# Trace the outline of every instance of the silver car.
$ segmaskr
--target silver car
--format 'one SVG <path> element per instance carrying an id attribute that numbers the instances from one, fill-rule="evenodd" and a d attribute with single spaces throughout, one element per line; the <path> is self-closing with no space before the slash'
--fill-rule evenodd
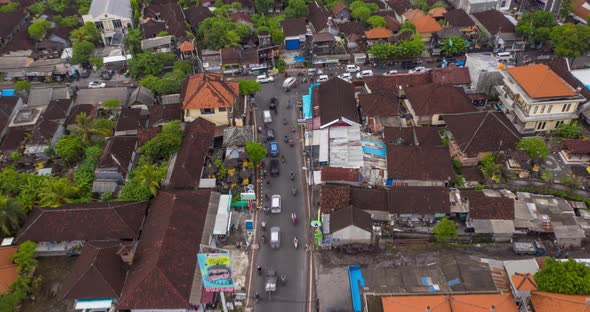
<path id="1" fill-rule="evenodd" d="M 271 231 L 270 242 L 271 248 L 279 248 L 280 246 L 280 227 L 276 226 L 275 227 L 271 227 Z"/>

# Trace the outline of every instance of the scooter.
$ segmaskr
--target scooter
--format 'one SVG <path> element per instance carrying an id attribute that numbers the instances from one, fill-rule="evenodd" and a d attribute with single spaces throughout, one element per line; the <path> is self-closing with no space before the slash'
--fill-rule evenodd
<path id="1" fill-rule="evenodd" d="M 281 162 L 284 163 L 286 162 L 286 160 L 283 154 L 281 157 Z"/>
<path id="2" fill-rule="evenodd" d="M 296 187 L 292 187 L 291 189 L 292 191 L 292 195 L 295 196 L 297 195 L 297 188 Z"/>
<path id="3" fill-rule="evenodd" d="M 294 142 L 291 138 L 289 141 L 289 144 L 292 148 L 294 146 Z"/>
<path id="4" fill-rule="evenodd" d="M 291 128 L 292 132 L 295 132 L 296 129 L 295 126 L 292 126 Z"/>
<path id="5" fill-rule="evenodd" d="M 293 171 L 290 171 L 289 175 L 291 180 L 295 180 L 294 179 L 295 176 Z"/>
<path id="6" fill-rule="evenodd" d="M 298 242 L 297 237 L 294 237 L 294 246 L 296 250 L 298 247 Z"/>
<path id="7" fill-rule="evenodd" d="M 287 119 L 285 118 L 283 118 L 283 125 L 286 125 L 287 123 Z"/>
<path id="8" fill-rule="evenodd" d="M 293 212 L 291 216 L 292 217 L 292 221 L 293 225 L 296 225 L 297 220 L 296 216 L 297 215 Z"/>
<path id="9" fill-rule="evenodd" d="M 285 143 L 288 143 L 289 142 L 289 138 L 288 135 L 285 135 L 284 138 Z"/>

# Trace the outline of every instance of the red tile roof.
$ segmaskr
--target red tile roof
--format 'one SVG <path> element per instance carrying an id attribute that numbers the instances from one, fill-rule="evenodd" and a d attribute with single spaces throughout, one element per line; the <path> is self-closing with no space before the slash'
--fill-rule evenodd
<path id="1" fill-rule="evenodd" d="M 447 84 L 452 85 L 466 85 L 471 83 L 471 80 L 468 68 L 464 67 L 449 66 L 445 68 L 434 68 L 431 72 L 433 83 Z"/>
<path id="2" fill-rule="evenodd" d="M 501 196 L 497 197 L 489 197 L 485 195 L 483 191 L 463 190 L 460 195 L 469 202 L 469 214 L 472 219 L 506 220 L 514 220 L 514 199 Z"/>
<path id="3" fill-rule="evenodd" d="M 416 28 L 416 32 L 421 33 L 434 33 L 442 30 L 443 29 L 441 25 L 432 17 L 427 15 L 423 16 L 417 17 L 412 20 Z"/>
<path id="4" fill-rule="evenodd" d="M 19 275 L 17 271 L 17 265 L 13 263 L 12 258 L 16 254 L 18 247 L 16 246 L 8 246 L 6 247 L 0 247 L 0 295 L 7 293 L 10 289 L 11 284 L 16 281 Z"/>
<path id="5" fill-rule="evenodd" d="M 377 93 L 364 94 L 360 94 L 358 97 L 359 104 L 361 108 L 361 114 L 366 117 L 367 116 L 374 117 L 378 116 L 387 117 L 398 116 L 400 107 L 399 99 L 397 97 L 396 93 L 392 92 L 388 93 L 382 92 L 375 92 Z"/>
<path id="6" fill-rule="evenodd" d="M 500 294 L 485 294 L 445 295 L 420 295 L 394 296 L 382 297 L 383 312 L 412 312 L 425 311 L 428 307 L 430 312 L 490 312 L 493 306 L 495 312 L 519 312 L 511 293 L 502 293 Z"/>
<path id="7" fill-rule="evenodd" d="M 377 27 L 379 28 L 374 28 L 365 32 L 366 39 L 369 40 L 378 40 L 383 39 L 385 40 L 390 38 L 393 37 L 393 33 L 388 29 L 384 27 Z"/>
<path id="8" fill-rule="evenodd" d="M 331 10 L 334 15 L 335 15 L 339 14 L 342 10 L 349 9 L 349 8 L 346 4 L 341 1 L 338 1 L 332 8 Z"/>
<path id="9" fill-rule="evenodd" d="M 532 291 L 531 302 L 536 312 L 586 312 L 589 310 L 588 303 L 588 296 L 580 295 L 568 295 L 553 293 L 538 291 Z"/>
<path id="10" fill-rule="evenodd" d="M 343 182 L 360 183 L 360 173 L 358 169 L 345 168 L 331 167 L 321 167 L 321 178 L 323 182 Z"/>
<path id="11" fill-rule="evenodd" d="M 564 143 L 565 149 L 573 153 L 580 154 L 590 154 L 590 140 L 565 140 Z"/>
<path id="12" fill-rule="evenodd" d="M 575 90 L 545 64 L 534 64 L 530 65 L 508 68 L 507 71 L 531 98 L 567 97 L 572 97 L 577 95 Z"/>
<path id="13" fill-rule="evenodd" d="M 181 93 L 181 99 L 184 109 L 228 108 L 232 107 L 239 95 L 239 82 L 224 81 L 223 74 L 211 73 L 202 73 L 190 77 L 185 81 Z"/>
<path id="14" fill-rule="evenodd" d="M 432 79 L 430 74 L 426 73 L 418 73 L 414 74 L 401 74 L 386 76 L 376 76 L 368 77 L 364 78 L 365 85 L 370 91 L 372 93 L 379 91 L 390 92 L 397 92 L 400 86 L 404 89 L 410 87 L 428 84 L 432 83 Z"/>
<path id="15" fill-rule="evenodd" d="M 344 208 L 350 205 L 350 186 L 344 185 L 326 184 L 321 185 L 320 204 L 320 208 L 323 213 L 330 213 L 335 210 Z"/>

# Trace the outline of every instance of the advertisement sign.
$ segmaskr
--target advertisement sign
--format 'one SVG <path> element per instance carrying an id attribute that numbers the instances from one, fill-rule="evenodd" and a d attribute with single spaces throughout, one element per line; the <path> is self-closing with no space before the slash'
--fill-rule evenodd
<path id="1" fill-rule="evenodd" d="M 235 288 L 232 276 L 230 254 L 228 253 L 199 253 L 197 256 L 199 267 L 201 274 L 204 287 L 206 291 L 213 292 L 231 292 Z"/>

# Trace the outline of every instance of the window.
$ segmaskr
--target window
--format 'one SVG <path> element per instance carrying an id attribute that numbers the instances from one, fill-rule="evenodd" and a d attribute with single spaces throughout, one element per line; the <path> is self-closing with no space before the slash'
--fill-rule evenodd
<path id="1" fill-rule="evenodd" d="M 557 128 L 564 124 L 564 122 L 562 119 L 561 121 L 557 121 L 555 124 L 555 128 Z"/>
<path id="2" fill-rule="evenodd" d="M 122 25 L 121 20 L 117 19 L 116 19 L 112 21 L 113 23 L 114 28 L 122 28 Z"/>
<path id="3" fill-rule="evenodd" d="M 549 105 L 547 111 L 547 113 L 551 113 L 551 112 L 553 105 Z"/>
<path id="4" fill-rule="evenodd" d="M 538 122 L 537 125 L 536 129 L 539 130 L 541 130 L 545 129 L 546 123 L 547 122 Z"/>
<path id="5" fill-rule="evenodd" d="M 568 112 L 570 110 L 571 106 L 571 104 L 567 104 L 563 106 L 562 111 L 563 112 Z"/>
<path id="6" fill-rule="evenodd" d="M 189 110 L 185 110 L 185 117 L 189 117 L 190 115 L 190 111 Z"/>
<path id="7" fill-rule="evenodd" d="M 227 108 L 223 107 L 221 107 L 217 110 L 220 112 L 226 112 L 227 110 Z"/>
<path id="8" fill-rule="evenodd" d="M 540 114 L 543 114 L 545 110 L 545 107 L 547 106 L 544 105 L 541 107 Z"/>
<path id="9" fill-rule="evenodd" d="M 538 106 L 535 106 L 533 112 L 533 114 L 536 114 L 538 110 Z"/>
<path id="10" fill-rule="evenodd" d="M 202 109 L 200 110 L 201 114 L 214 114 L 215 112 L 215 110 L 213 109 Z"/>
<path id="11" fill-rule="evenodd" d="M 104 26 L 102 22 L 95 22 L 95 24 L 97 28 L 97 29 L 104 30 Z"/>

